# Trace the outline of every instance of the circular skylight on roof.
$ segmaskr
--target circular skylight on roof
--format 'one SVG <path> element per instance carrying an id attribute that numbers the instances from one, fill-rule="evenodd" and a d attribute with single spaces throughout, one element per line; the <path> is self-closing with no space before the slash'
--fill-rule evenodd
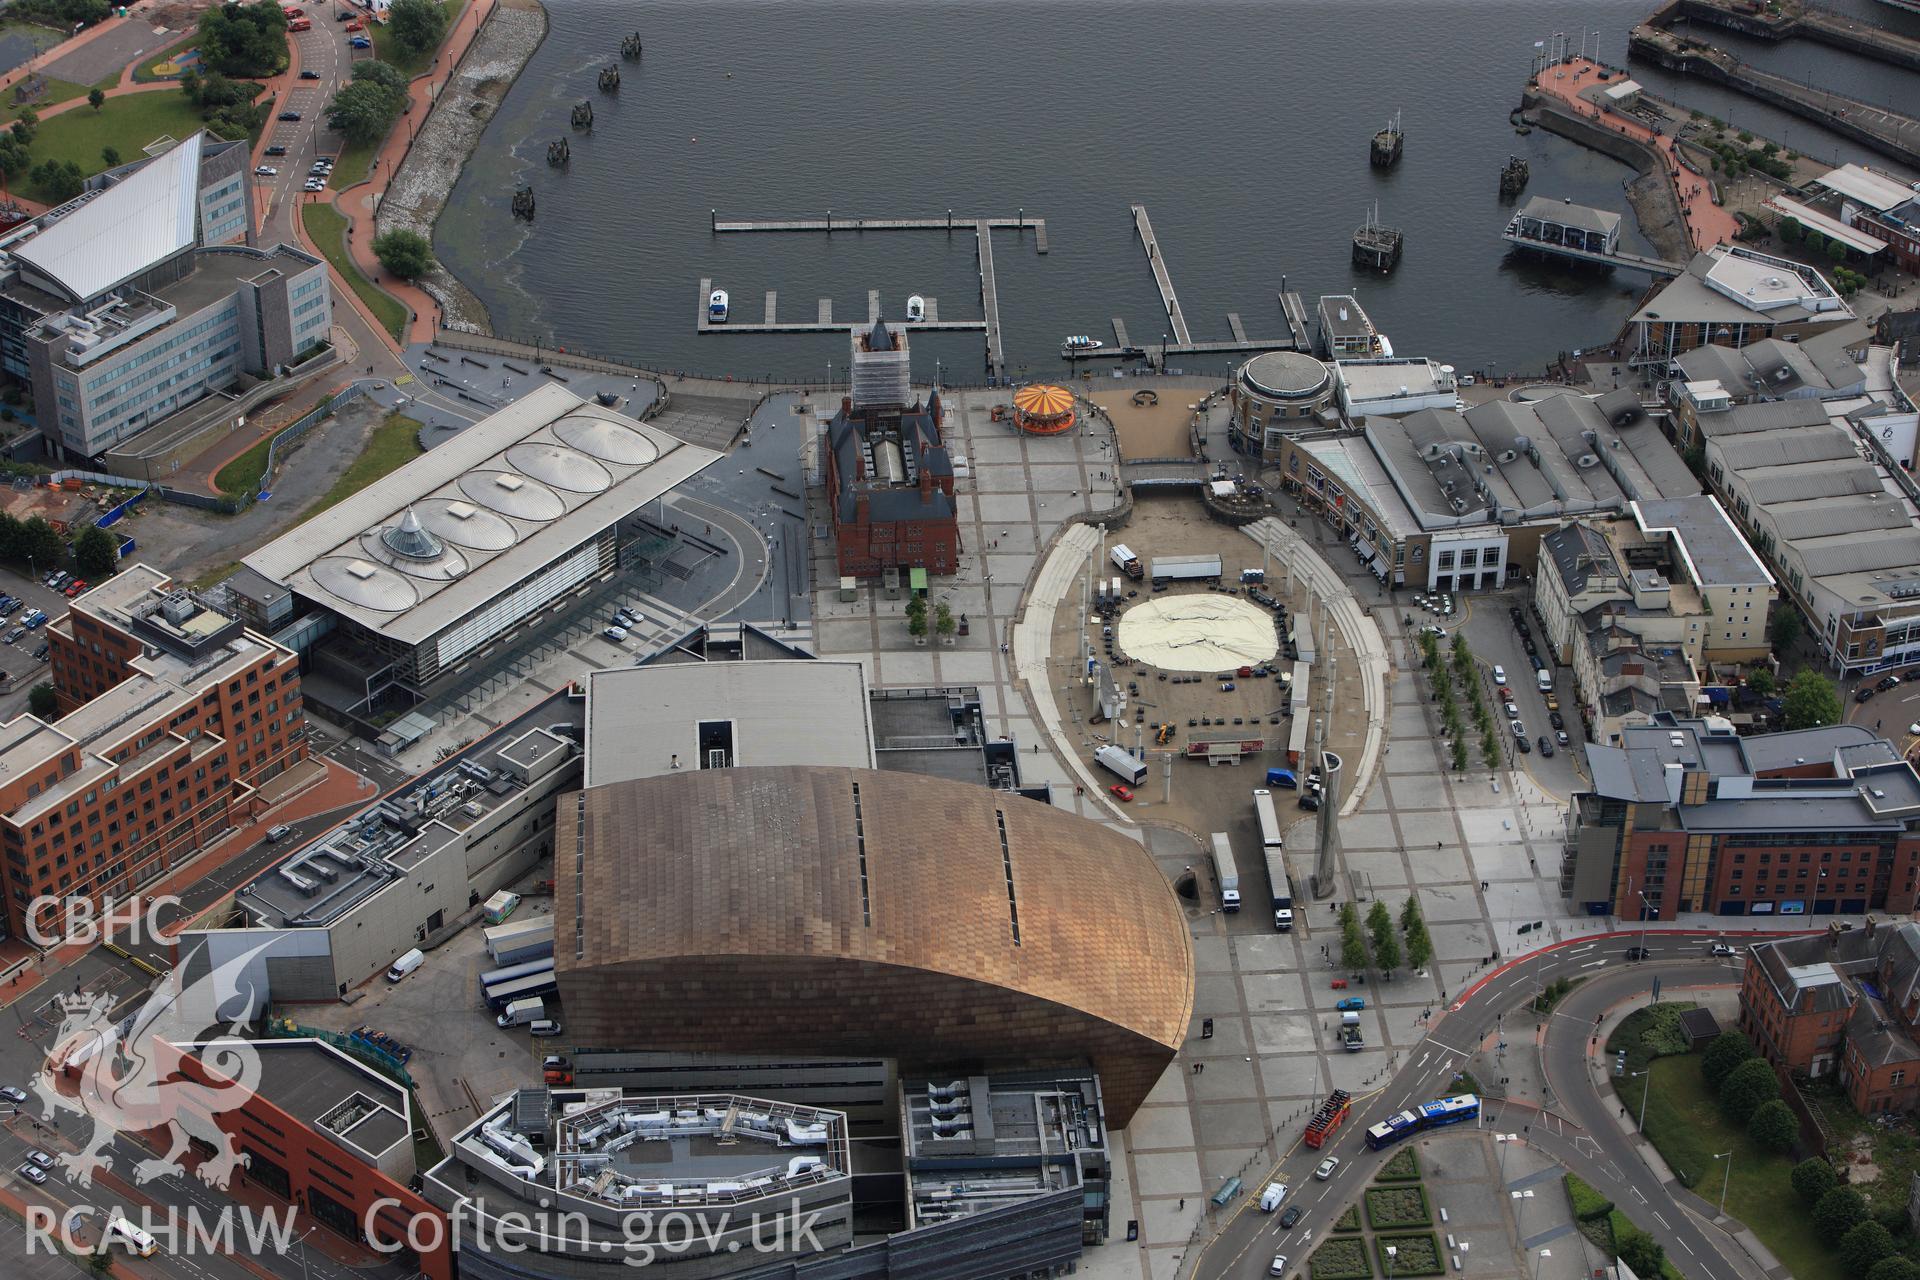
<path id="1" fill-rule="evenodd" d="M 552 521 L 565 513 L 566 505 L 558 494 L 539 481 L 514 472 L 486 470 L 471 472 L 461 478 L 458 485 L 461 492 L 479 505 L 514 518 L 539 522 Z"/>
<path id="2" fill-rule="evenodd" d="M 556 421 L 551 429 L 556 438 L 582 452 L 609 463 L 626 466 L 638 466 L 650 463 L 658 457 L 658 448 L 648 437 L 624 424 L 587 413 L 576 413 Z"/>
<path id="3" fill-rule="evenodd" d="M 416 503 L 414 507 L 421 524 L 443 542 L 478 551 L 498 551 L 513 546 L 517 535 L 512 525 L 498 514 L 470 502 L 443 498 L 427 498 Z"/>
<path id="4" fill-rule="evenodd" d="M 610 487 L 613 478 L 604 467 L 583 453 L 557 444 L 528 441 L 510 447 L 505 455 L 508 462 L 526 475 L 542 481 L 558 489 L 574 493 L 598 494 Z"/>
<path id="5" fill-rule="evenodd" d="M 311 568 L 312 577 L 320 587 L 351 605 L 388 613 L 400 613 L 418 603 L 419 592 L 405 577 L 382 565 L 359 557 L 329 556 L 316 561 Z"/>

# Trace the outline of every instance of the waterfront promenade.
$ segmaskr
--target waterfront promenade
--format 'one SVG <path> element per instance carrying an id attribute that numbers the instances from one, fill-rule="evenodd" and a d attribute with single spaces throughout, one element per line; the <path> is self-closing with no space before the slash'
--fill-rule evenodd
<path id="1" fill-rule="evenodd" d="M 1656 132 L 1642 121 L 1604 109 L 1584 95 L 1607 83 L 1599 79 L 1600 65 L 1584 58 L 1576 58 L 1541 75 L 1534 85 L 1538 91 L 1559 101 L 1565 108 L 1602 127 L 1657 149 L 1663 157 L 1668 179 L 1673 186 L 1687 226 L 1691 245 L 1697 252 L 1735 240 L 1740 224 L 1731 212 L 1713 201 L 1709 180 L 1682 164 L 1674 137 Z"/>

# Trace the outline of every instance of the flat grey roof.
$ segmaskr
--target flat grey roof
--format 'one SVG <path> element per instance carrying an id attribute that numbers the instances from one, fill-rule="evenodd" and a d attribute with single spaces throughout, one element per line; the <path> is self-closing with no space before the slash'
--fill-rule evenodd
<path id="1" fill-rule="evenodd" d="M 417 645 L 497 599 L 515 584 L 546 567 L 723 456 L 585 400 L 550 382 L 244 558 L 243 564 L 321 606 L 400 643 Z M 410 510 L 436 537 L 442 554 L 429 561 L 400 556 L 382 536 L 406 522 Z"/>
<path id="2" fill-rule="evenodd" d="M 864 668 L 859 662 L 779 659 L 664 664 L 590 671 L 587 684 L 585 788 L 703 768 L 700 734 L 701 722 L 723 722 L 730 726 L 734 766 L 827 765 L 867 769 L 876 767 Z"/>
<path id="3" fill-rule="evenodd" d="M 199 1056 L 224 1044 L 244 1044 L 257 1054 L 262 1071 L 257 1094 L 302 1125 L 374 1160 L 412 1135 L 407 1094 L 397 1083 L 317 1039 L 267 1039 L 240 1042 L 218 1040 L 178 1046 Z"/>
<path id="4" fill-rule="evenodd" d="M 1772 586 L 1775 581 L 1727 516 L 1716 498 L 1705 495 L 1638 501 L 1630 505 L 1637 524 L 1643 532 L 1671 532 L 1695 581 L 1703 587 L 1742 585 Z"/>

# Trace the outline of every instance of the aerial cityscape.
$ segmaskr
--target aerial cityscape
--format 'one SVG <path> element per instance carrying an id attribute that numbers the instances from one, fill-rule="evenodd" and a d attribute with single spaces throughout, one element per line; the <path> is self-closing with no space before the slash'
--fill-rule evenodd
<path id="1" fill-rule="evenodd" d="M 591 1280 L 652 1269 L 688 1280 L 1401 1280 L 1920 1280 L 1920 2 L 1905 0 L 1348 0 L 1345 4 L 579 0 L 8 0 L 0 9 L 0 834 L 0 1277 L 186 1280 Z"/>

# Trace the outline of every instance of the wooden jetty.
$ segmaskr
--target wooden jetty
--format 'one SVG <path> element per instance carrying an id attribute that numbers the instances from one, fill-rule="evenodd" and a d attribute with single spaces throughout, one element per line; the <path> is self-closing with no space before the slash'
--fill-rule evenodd
<path id="1" fill-rule="evenodd" d="M 1184 347 L 1192 344 L 1191 333 L 1184 316 L 1145 206 L 1135 203 L 1131 208 L 1138 236 L 1147 253 L 1150 267 L 1167 313 L 1173 337 L 1177 344 Z"/>
<path id="2" fill-rule="evenodd" d="M 979 273 L 986 337 L 986 359 L 989 373 L 997 380 L 1004 381 L 1006 374 L 1003 333 L 999 318 L 997 288 L 992 251 L 991 232 L 993 228 L 991 220 L 979 220 L 976 225 Z"/>
<path id="3" fill-rule="evenodd" d="M 1313 347 L 1302 296 L 1296 291 L 1283 291 L 1278 297 L 1288 326 L 1294 349 L 1303 352 L 1311 352 Z"/>
<path id="4" fill-rule="evenodd" d="M 1037 253 L 1048 253 L 1047 225 L 1044 218 L 1026 218 L 1023 213 L 1011 218 L 986 218 L 955 216 L 950 212 L 943 218 L 846 218 L 830 216 L 822 219 L 776 220 L 717 220 L 717 214 L 710 217 L 710 229 L 716 233 L 823 233 L 871 231 L 958 231 L 962 233 L 983 223 L 997 230 L 1034 231 Z"/>
<path id="5" fill-rule="evenodd" d="M 707 309 L 713 283 L 710 277 L 700 280 L 698 332 L 718 334 L 731 332 L 749 334 L 847 332 L 868 327 L 879 315 L 879 290 L 869 290 L 867 323 L 860 325 L 834 322 L 831 298 L 819 298 L 817 305 L 817 319 L 813 321 L 780 321 L 777 315 L 777 291 L 765 291 L 764 320 L 757 322 L 731 319 L 723 324 L 710 321 Z M 928 296 L 925 300 L 925 319 L 919 321 L 903 320 L 890 322 L 909 330 L 960 331 L 981 331 L 987 328 L 986 320 L 940 320 L 937 299 Z"/>

